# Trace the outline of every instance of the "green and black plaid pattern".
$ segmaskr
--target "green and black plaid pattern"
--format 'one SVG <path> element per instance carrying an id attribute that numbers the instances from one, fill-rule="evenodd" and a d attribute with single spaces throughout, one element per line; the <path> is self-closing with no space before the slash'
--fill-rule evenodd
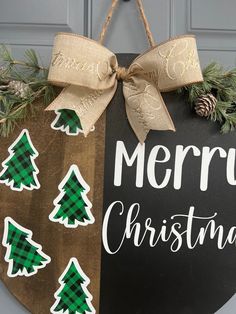
<path id="1" fill-rule="evenodd" d="M 17 274 L 19 270 L 21 272 L 25 269 L 27 272 L 29 274 L 36 271 L 33 267 L 42 266 L 44 262 L 49 261 L 45 257 L 41 256 L 38 251 L 38 248 L 29 243 L 28 239 L 27 239 L 29 235 L 18 228 L 10 222 L 8 222 L 8 229 L 7 244 L 11 245 L 9 259 L 13 261 L 12 274 L 13 275 Z"/>
<path id="2" fill-rule="evenodd" d="M 55 129 L 60 129 L 65 132 L 67 129 L 67 134 L 78 134 L 80 130 L 81 132 L 82 130 L 82 128 L 79 117 L 78 116 L 75 112 L 74 110 L 64 109 L 62 109 L 57 111 L 58 113 L 58 117 L 51 126 Z"/>
<path id="3" fill-rule="evenodd" d="M 81 285 L 84 281 L 80 274 L 78 272 L 73 262 L 72 262 L 70 267 L 63 280 L 64 284 L 63 288 L 58 295 L 60 299 L 59 303 L 55 306 L 54 311 L 59 313 L 62 309 L 65 313 L 67 309 L 69 314 L 84 314 L 93 312 L 89 307 L 87 303 L 88 296 L 86 294 Z"/>
<path id="4" fill-rule="evenodd" d="M 77 179 L 77 177 L 73 170 L 70 177 L 66 183 L 63 189 L 65 193 L 57 204 L 61 206 L 60 207 L 58 211 L 54 217 L 54 219 L 58 219 L 60 218 L 64 219 L 68 218 L 68 224 L 72 224 L 71 225 L 75 224 L 76 219 L 77 221 L 83 222 L 90 219 L 86 211 L 86 206 L 87 206 L 84 200 L 83 201 L 82 193 L 84 189 Z"/>
<path id="5" fill-rule="evenodd" d="M 10 158 L 4 163 L 5 167 L 5 171 L 1 174 L 0 179 L 3 183 L 8 182 L 12 182 L 13 188 L 20 189 L 22 185 L 29 187 L 38 187 L 33 174 L 36 170 L 32 164 L 32 160 L 36 153 L 31 146 L 28 140 L 26 133 L 24 132 L 22 136 L 12 149 L 12 157 Z"/>

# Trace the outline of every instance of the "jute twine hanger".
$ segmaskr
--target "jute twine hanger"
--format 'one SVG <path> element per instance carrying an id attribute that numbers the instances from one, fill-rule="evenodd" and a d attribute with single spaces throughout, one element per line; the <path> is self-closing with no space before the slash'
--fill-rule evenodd
<path id="1" fill-rule="evenodd" d="M 153 37 L 147 18 L 145 14 L 143 5 L 142 0 L 136 0 L 136 5 L 139 11 L 141 20 L 142 20 L 150 47 L 154 47 L 156 44 Z M 100 34 L 98 42 L 103 45 L 107 31 L 115 10 L 117 7 L 120 0 L 112 0 L 112 2 L 108 12 L 103 26 Z M 119 66 L 116 70 L 116 75 L 118 80 L 122 80 L 124 81 L 128 79 L 130 74 L 128 69 L 124 67 Z"/>
<path id="2" fill-rule="evenodd" d="M 155 46 L 155 42 L 153 38 L 152 32 L 151 32 L 149 24 L 147 18 L 145 14 L 143 5 L 142 0 L 136 0 L 136 4 L 140 14 L 140 18 L 142 19 L 146 34 L 148 41 L 151 47 L 153 47 Z M 105 22 L 101 31 L 98 42 L 103 45 L 107 30 L 113 16 L 115 10 L 120 0 L 112 0 L 112 2 L 105 20 Z"/>

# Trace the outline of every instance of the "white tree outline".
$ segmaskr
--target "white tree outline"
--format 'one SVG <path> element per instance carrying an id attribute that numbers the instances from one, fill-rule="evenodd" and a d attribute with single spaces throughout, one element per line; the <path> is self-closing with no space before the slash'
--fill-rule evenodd
<path id="1" fill-rule="evenodd" d="M 25 228 L 18 224 L 15 220 L 10 217 L 6 217 L 4 221 L 4 230 L 2 242 L 2 245 L 7 248 L 7 250 L 4 259 L 8 264 L 8 269 L 7 273 L 8 277 L 12 277 L 13 278 L 19 276 L 24 276 L 29 277 L 35 275 L 38 271 L 40 269 L 44 268 L 48 264 L 51 262 L 51 258 L 42 251 L 42 246 L 34 241 L 32 239 L 33 234 L 31 230 Z M 23 232 L 28 234 L 28 236 L 26 239 L 29 244 L 37 248 L 37 252 L 44 258 L 47 260 L 45 261 L 41 261 L 42 265 L 37 266 L 33 264 L 34 271 L 30 273 L 28 273 L 26 269 L 20 270 L 15 274 L 12 274 L 13 266 L 13 259 L 10 259 L 11 248 L 11 244 L 7 243 L 8 234 L 9 230 L 8 229 L 9 223 L 13 224 L 15 227 Z"/>
<path id="2" fill-rule="evenodd" d="M 55 309 L 60 302 L 61 298 L 60 299 L 59 295 L 64 288 L 65 287 L 65 283 L 63 282 L 63 278 L 65 277 L 71 266 L 73 262 L 77 270 L 80 275 L 84 280 L 84 283 L 80 284 L 84 292 L 87 296 L 86 300 L 87 304 L 90 309 L 89 313 L 86 310 L 86 313 L 93 314 L 97 313 L 96 312 L 91 302 L 93 298 L 87 288 L 90 282 L 90 280 L 83 271 L 77 259 L 78 258 L 72 257 L 69 262 L 67 266 L 61 276 L 60 276 L 58 281 L 60 285 L 60 288 L 55 292 L 54 296 L 56 300 L 55 302 L 50 309 L 51 314 L 69 314 L 68 308 L 65 312 L 62 310 L 59 311 L 61 312 L 55 311 Z"/>
<path id="3" fill-rule="evenodd" d="M 55 125 L 58 121 L 60 118 L 61 112 L 60 114 L 59 110 L 55 110 L 56 117 L 51 124 L 51 128 L 55 130 L 59 130 L 66 133 L 67 135 L 72 136 L 77 136 L 81 133 L 84 133 L 83 130 L 78 127 L 77 128 L 76 132 L 71 134 L 70 129 L 68 124 L 66 127 L 62 125 L 58 127 L 55 126 Z"/>
<path id="4" fill-rule="evenodd" d="M 73 164 L 70 168 L 66 175 L 61 182 L 58 187 L 60 194 L 54 199 L 53 203 L 55 207 L 49 216 L 49 220 L 53 222 L 57 222 L 64 225 L 67 228 L 76 228 L 79 226 L 86 226 L 89 224 L 93 224 L 95 221 L 95 219 L 91 212 L 92 204 L 89 200 L 86 194 L 90 191 L 90 187 L 89 186 L 85 181 L 82 176 L 77 165 Z M 73 171 L 74 172 L 76 176 L 78 181 L 82 186 L 85 190 L 81 192 L 81 196 L 86 204 L 86 208 L 85 209 L 87 214 L 89 218 L 89 220 L 87 219 L 86 218 L 84 222 L 79 221 L 76 219 L 74 224 L 72 225 L 68 223 L 68 218 L 63 219 L 63 217 L 58 218 L 54 218 L 54 217 L 57 213 L 59 210 L 61 205 L 57 203 L 62 199 L 62 198 L 65 194 L 64 187 L 71 175 Z"/>
<path id="5" fill-rule="evenodd" d="M 39 155 L 38 151 L 37 151 L 32 142 L 30 137 L 29 132 L 27 129 L 23 129 L 20 134 L 16 139 L 10 146 L 8 149 L 9 154 L 10 154 L 2 163 L 3 170 L 0 173 L 0 177 L 7 171 L 8 167 L 6 164 L 15 154 L 13 151 L 14 146 L 19 142 L 24 134 L 27 136 L 27 139 L 31 147 L 34 152 L 35 156 L 30 156 L 32 165 L 35 170 L 33 173 L 33 177 L 36 185 L 31 184 L 31 186 L 29 187 L 21 183 L 21 184 L 20 188 L 18 188 L 14 187 L 14 182 L 13 178 L 12 180 L 7 179 L 3 180 L 0 179 L 0 183 L 4 183 L 5 185 L 9 186 L 11 190 L 16 191 L 22 191 L 23 189 L 30 190 L 38 189 L 40 188 L 40 184 L 38 180 L 37 175 L 39 174 L 39 170 L 36 165 L 34 159 L 38 157 Z"/>

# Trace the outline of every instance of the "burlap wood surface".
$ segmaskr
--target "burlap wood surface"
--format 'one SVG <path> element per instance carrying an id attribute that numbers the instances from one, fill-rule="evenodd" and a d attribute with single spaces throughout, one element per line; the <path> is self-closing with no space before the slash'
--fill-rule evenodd
<path id="1" fill-rule="evenodd" d="M 8 278 L 7 273 L 8 264 L 4 260 L 6 249 L 1 245 L 0 258 L 0 275 L 2 280 L 17 299 L 33 314 L 45 314 L 50 313 L 50 308 L 55 301 L 54 294 L 59 287 L 58 279 L 67 265 L 71 257 L 76 257 L 85 273 L 90 278 L 91 282 L 88 288 L 93 297 L 92 303 L 96 309 L 96 313 L 99 313 L 101 234 L 103 180 L 104 140 L 104 116 L 96 123 L 96 131 L 91 133 L 85 140 L 84 135 L 74 136 L 69 136 L 59 131 L 52 130 L 50 125 L 55 117 L 54 112 L 44 112 L 42 104 L 37 105 L 41 107 L 35 118 L 24 123 L 24 128 L 28 129 L 33 143 L 39 154 L 35 161 L 40 172 L 38 177 L 42 188 L 38 190 L 17 192 L 2 184 L 0 186 L 0 234 L 2 238 L 4 218 L 9 215 L 19 224 L 33 232 L 33 240 L 42 245 L 44 253 L 51 257 L 52 261 L 44 268 L 39 270 L 37 274 L 31 277 L 24 277 Z M 95 218 L 94 224 L 69 230 L 63 225 L 49 221 L 48 217 L 53 208 L 53 201 L 59 193 L 58 186 L 66 174 L 71 164 L 77 164 L 82 175 L 91 188 L 88 197 L 93 206 L 91 211 Z M 17 127 L 12 135 L 8 138 L 1 138 L 0 151 L 0 162 L 4 161 L 9 155 L 8 148 L 21 132 L 22 127 Z"/>

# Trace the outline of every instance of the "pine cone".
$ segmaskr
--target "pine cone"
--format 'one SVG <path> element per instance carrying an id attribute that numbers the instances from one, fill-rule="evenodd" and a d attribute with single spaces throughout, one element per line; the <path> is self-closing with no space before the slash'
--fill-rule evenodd
<path id="1" fill-rule="evenodd" d="M 213 95 L 209 93 L 210 94 L 203 95 L 199 97 L 196 101 L 195 106 L 195 110 L 198 115 L 202 117 L 207 117 L 212 113 L 216 110 L 215 109 L 217 101 L 216 97 Z"/>
<path id="2" fill-rule="evenodd" d="M 23 99 L 27 97 L 31 92 L 32 91 L 28 84 L 24 83 L 24 82 L 12 80 L 12 81 L 9 82 L 8 87 L 11 92 L 15 95 L 18 96 Z"/>

